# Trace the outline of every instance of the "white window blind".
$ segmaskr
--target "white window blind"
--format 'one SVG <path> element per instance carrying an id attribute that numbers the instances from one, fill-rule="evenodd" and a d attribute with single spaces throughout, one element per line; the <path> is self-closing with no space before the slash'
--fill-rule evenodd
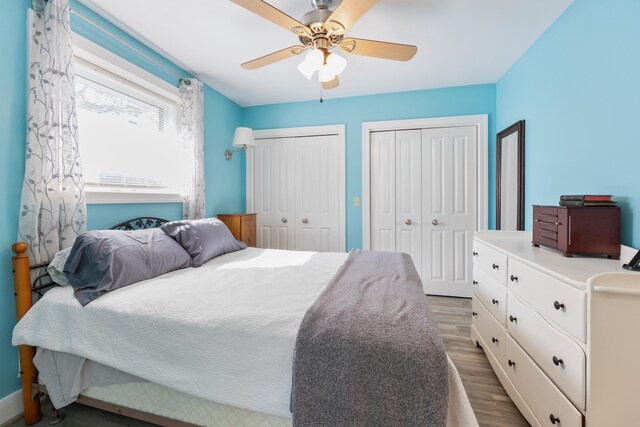
<path id="1" fill-rule="evenodd" d="M 183 195 L 188 176 L 186 165 L 187 155 L 180 136 L 179 101 L 163 96 L 161 89 L 157 92 L 141 86 L 121 75 L 77 57 L 75 61 L 76 79 L 76 100 L 81 158 L 87 192 L 147 193 Z"/>

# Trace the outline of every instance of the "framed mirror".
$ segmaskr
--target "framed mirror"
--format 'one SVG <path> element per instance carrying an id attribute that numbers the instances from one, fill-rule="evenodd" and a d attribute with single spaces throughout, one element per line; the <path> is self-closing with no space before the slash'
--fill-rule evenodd
<path id="1" fill-rule="evenodd" d="M 523 120 L 514 124 L 497 134 L 497 146 L 496 180 L 497 184 L 496 199 L 496 230 L 524 230 L 524 153 L 525 131 L 525 121 Z"/>

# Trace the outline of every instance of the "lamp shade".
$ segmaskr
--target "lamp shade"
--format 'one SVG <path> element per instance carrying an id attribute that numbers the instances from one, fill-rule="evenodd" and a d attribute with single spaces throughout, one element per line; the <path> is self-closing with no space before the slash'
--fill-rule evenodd
<path id="1" fill-rule="evenodd" d="M 235 131 L 233 142 L 233 147 L 251 147 L 255 146 L 254 136 L 252 128 L 242 127 L 237 127 Z"/>
<path id="2" fill-rule="evenodd" d="M 341 74 L 344 70 L 347 64 L 346 60 L 340 56 L 332 52 L 327 58 L 326 63 L 330 68 L 332 73 L 335 75 Z"/>
<path id="3" fill-rule="evenodd" d="M 311 79 L 316 70 L 312 64 L 305 60 L 297 66 L 298 70 L 308 79 Z"/>
<path id="4" fill-rule="evenodd" d="M 327 64 L 325 64 L 320 68 L 319 75 L 319 79 L 322 83 L 330 81 L 334 79 L 335 78 L 335 74 L 331 66 Z"/>

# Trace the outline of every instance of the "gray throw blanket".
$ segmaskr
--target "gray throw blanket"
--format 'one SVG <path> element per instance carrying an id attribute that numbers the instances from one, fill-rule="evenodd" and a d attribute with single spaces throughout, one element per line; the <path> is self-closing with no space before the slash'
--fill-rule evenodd
<path id="1" fill-rule="evenodd" d="M 448 390 L 448 371 L 447 356 L 418 274 L 410 257 L 400 253 L 386 253 L 354 250 L 328 286 L 306 313 L 298 333 L 295 351 L 293 375 L 292 408 L 294 426 L 421 426 L 445 427 L 447 420 Z"/>

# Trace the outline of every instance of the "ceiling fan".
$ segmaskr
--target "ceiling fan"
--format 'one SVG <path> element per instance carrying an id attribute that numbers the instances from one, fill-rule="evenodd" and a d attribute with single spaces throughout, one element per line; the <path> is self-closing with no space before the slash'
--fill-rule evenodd
<path id="1" fill-rule="evenodd" d="M 342 0 L 334 10 L 330 9 L 334 0 L 311 0 L 313 10 L 305 14 L 301 22 L 293 18 L 271 5 L 261 0 L 230 0 L 234 3 L 296 34 L 301 43 L 241 64 L 244 69 L 254 70 L 297 55 L 307 51 L 304 61 L 298 66 L 298 70 L 310 80 L 318 70 L 318 77 L 324 89 L 332 89 L 338 87 L 339 83 L 338 75 L 346 68 L 346 60 L 332 51 L 338 49 L 351 54 L 401 61 L 407 61 L 413 58 L 417 51 L 417 46 L 346 37 L 345 32 L 380 0 Z"/>

